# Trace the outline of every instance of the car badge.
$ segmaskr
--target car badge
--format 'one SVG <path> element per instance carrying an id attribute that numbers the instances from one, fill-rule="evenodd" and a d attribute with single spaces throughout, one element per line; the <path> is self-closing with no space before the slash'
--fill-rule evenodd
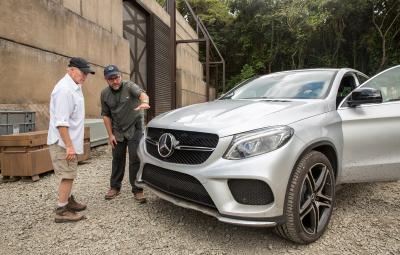
<path id="1" fill-rule="evenodd" d="M 165 158 L 170 157 L 173 153 L 175 148 L 178 144 L 178 142 L 172 134 L 168 133 L 164 133 L 164 134 L 160 136 L 158 143 L 158 152 L 160 156 Z"/>

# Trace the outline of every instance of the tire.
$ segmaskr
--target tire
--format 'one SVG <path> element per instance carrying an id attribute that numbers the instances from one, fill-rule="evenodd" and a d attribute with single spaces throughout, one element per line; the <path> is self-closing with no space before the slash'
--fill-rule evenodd
<path id="1" fill-rule="evenodd" d="M 317 151 L 311 151 L 303 156 L 298 162 L 295 167 L 290 178 L 286 195 L 286 202 L 284 211 L 285 219 L 285 223 L 274 228 L 275 232 L 284 238 L 299 244 L 307 244 L 318 240 L 325 231 L 329 223 L 332 214 L 335 195 L 335 176 L 330 162 L 325 155 Z"/>

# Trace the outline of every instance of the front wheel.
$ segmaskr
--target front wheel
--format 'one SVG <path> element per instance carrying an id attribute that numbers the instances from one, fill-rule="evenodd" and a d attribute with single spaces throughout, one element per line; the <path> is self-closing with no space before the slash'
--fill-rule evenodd
<path id="1" fill-rule="evenodd" d="M 286 196 L 285 217 L 285 224 L 275 227 L 275 231 L 281 236 L 296 243 L 305 244 L 316 241 L 323 234 L 329 223 L 331 217 L 335 195 L 335 176 L 330 162 L 325 155 L 317 151 L 311 151 L 301 158 L 295 167 L 289 182 Z"/>

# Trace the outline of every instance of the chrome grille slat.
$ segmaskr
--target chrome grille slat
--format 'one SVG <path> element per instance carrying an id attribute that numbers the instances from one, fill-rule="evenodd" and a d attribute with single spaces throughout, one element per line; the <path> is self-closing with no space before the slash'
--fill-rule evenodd
<path id="1" fill-rule="evenodd" d="M 153 128 L 148 128 L 147 133 L 146 140 L 145 138 L 147 152 L 154 157 L 163 161 L 174 163 L 183 164 L 188 164 L 192 165 L 196 164 L 200 164 L 206 161 L 215 149 L 218 143 L 219 137 L 215 134 L 204 133 L 198 132 L 177 130 Z M 169 133 L 173 135 L 178 142 L 174 152 L 171 156 L 167 157 L 163 157 L 159 155 L 158 148 L 158 139 L 165 133 Z"/>

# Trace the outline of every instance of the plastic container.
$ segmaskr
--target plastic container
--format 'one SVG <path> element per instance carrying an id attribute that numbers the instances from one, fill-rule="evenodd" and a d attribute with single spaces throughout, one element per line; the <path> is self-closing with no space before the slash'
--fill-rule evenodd
<path id="1" fill-rule="evenodd" d="M 28 132 L 35 131 L 35 112 L 31 111 L 15 110 L 0 110 L 0 135 L 16 134 Z"/>
<path id="2" fill-rule="evenodd" d="M 25 124 L 35 123 L 35 112 L 31 111 L 15 110 L 0 110 L 0 124 L 16 124 L 27 123 Z"/>
<path id="3" fill-rule="evenodd" d="M 4 135 L 13 134 L 23 133 L 35 131 L 35 123 L 25 124 L 27 123 L 24 123 L 20 124 L 0 124 L 0 135 Z"/>

